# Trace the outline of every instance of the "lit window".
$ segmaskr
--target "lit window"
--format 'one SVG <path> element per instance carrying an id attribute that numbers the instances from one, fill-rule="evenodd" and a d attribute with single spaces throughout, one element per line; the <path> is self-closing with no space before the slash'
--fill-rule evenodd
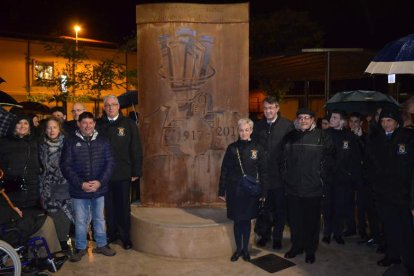
<path id="1" fill-rule="evenodd" d="M 44 81 L 49 81 L 53 79 L 53 73 L 54 67 L 53 62 L 40 62 L 36 61 L 34 64 L 34 80 L 35 84 L 38 84 Z"/>
<path id="2" fill-rule="evenodd" d="M 60 86 L 61 92 L 66 93 L 68 92 L 67 83 L 67 77 L 68 79 L 67 75 L 62 74 L 60 77 Z"/>

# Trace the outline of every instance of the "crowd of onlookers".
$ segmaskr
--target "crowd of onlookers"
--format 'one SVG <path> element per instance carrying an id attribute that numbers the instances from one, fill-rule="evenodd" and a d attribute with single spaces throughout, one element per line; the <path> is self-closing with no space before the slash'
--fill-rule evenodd
<path id="1" fill-rule="evenodd" d="M 73 120 L 66 122 L 66 112 L 61 106 L 52 108 L 49 116 L 41 120 L 35 115 L 26 115 L 23 110 L 14 114 L 1 110 L 0 167 L 4 173 L 2 184 L 10 200 L 14 204 L 11 209 L 4 197 L 0 199 L 0 230 L 9 228 L 20 228 L 20 233 L 0 231 L 0 238 L 14 244 L 35 234 L 42 229 L 47 228 L 46 239 L 52 252 L 69 249 L 68 243 L 69 235 L 72 231 L 75 237 L 74 250 L 70 255 L 72 261 L 79 261 L 87 251 L 87 235 L 91 220 L 93 221 L 92 233 L 97 247 L 92 251 L 108 256 L 115 256 L 115 251 L 109 247 L 110 243 L 120 239 L 125 250 L 133 247 L 130 238 L 130 191 L 131 183 L 137 180 L 141 174 L 142 153 L 137 123 L 122 115 L 117 97 L 111 95 L 104 98 L 104 106 L 105 114 L 97 120 L 92 113 L 87 111 L 82 103 L 75 103 L 72 108 Z"/>

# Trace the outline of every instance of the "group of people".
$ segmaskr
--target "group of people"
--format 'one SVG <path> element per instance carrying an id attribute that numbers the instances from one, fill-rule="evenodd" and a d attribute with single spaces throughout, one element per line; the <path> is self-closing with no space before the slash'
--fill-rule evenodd
<path id="1" fill-rule="evenodd" d="M 313 264 L 316 260 L 315 254 L 319 243 L 321 214 L 323 218 L 323 232 L 322 241 L 329 244 L 332 238 L 339 244 L 345 244 L 343 237 L 359 234 L 364 242 L 376 245 L 386 255 L 376 264 L 385 266 L 402 263 L 410 274 L 414 272 L 414 131 L 403 127 L 401 116 L 397 108 L 386 108 L 378 110 L 377 116 L 371 121 L 367 130 L 363 130 L 363 116 L 357 113 L 347 114 L 339 110 L 330 111 L 327 120 L 330 126 L 325 129 L 317 127 L 315 113 L 303 107 L 297 111 L 295 121 L 291 122 L 280 116 L 278 101 L 271 96 L 263 100 L 264 118 L 255 124 L 249 119 L 242 119 L 238 121 L 239 140 L 229 145 L 223 160 L 218 194 L 221 199 L 226 201 L 228 217 L 234 221 L 234 235 L 237 249 L 231 257 L 231 261 L 237 261 L 241 256 L 246 261 L 250 260 L 249 250 L 249 241 L 251 229 L 251 220 L 257 217 L 260 201 L 264 201 L 264 208 L 273 216 L 269 231 L 258 238 L 257 245 L 261 247 L 271 240 L 273 249 L 278 250 L 282 249 L 282 241 L 285 224 L 289 224 L 291 247 L 285 254 L 285 258 L 293 258 L 305 251 L 305 261 Z M 243 173 L 253 177 L 257 175 L 262 189 L 262 195 L 253 195 L 239 190 Z"/>
<path id="2" fill-rule="evenodd" d="M 52 236 L 47 237 L 48 243 L 53 243 L 53 233 L 60 242 L 54 246 L 49 246 L 53 252 L 67 247 L 68 236 L 72 225 L 75 230 L 75 249 L 70 261 L 80 261 L 87 251 L 87 235 L 91 219 L 93 223 L 93 237 L 96 242 L 96 248 L 92 251 L 108 256 L 117 254 L 108 244 L 120 239 L 125 250 L 133 247 L 130 238 L 130 190 L 131 182 L 136 180 L 141 176 L 142 156 L 139 131 L 135 122 L 122 115 L 117 97 L 110 95 L 104 98 L 105 115 L 97 120 L 92 113 L 87 111 L 82 103 L 74 103 L 72 112 L 74 119 L 67 122 L 64 108 L 56 107 L 51 109 L 51 116 L 41 121 L 37 129 L 29 116 L 18 114 L 11 119 L 8 130 L 0 140 L 0 167 L 4 172 L 4 183 L 11 183 L 20 178 L 24 183 L 24 188 L 7 194 L 16 207 L 12 211 L 5 201 L 0 199 L 1 214 L 7 212 L 10 216 L 2 216 L 0 226 L 13 225 L 14 221 L 46 214 L 53 222 L 49 228 L 53 227 L 56 231 L 50 231 Z M 36 232 L 31 219 L 27 227 Z"/>

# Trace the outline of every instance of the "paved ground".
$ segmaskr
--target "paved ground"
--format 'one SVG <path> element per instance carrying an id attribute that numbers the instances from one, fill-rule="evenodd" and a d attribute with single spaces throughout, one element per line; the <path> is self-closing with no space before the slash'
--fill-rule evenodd
<path id="1" fill-rule="evenodd" d="M 66 262 L 62 268 L 56 275 L 133 275 L 140 276 L 163 275 L 269 275 L 269 273 L 250 263 L 245 262 L 241 259 L 234 263 L 230 262 L 229 257 L 197 260 L 168 258 L 149 255 L 132 250 L 124 251 L 120 245 L 114 244 L 112 247 L 117 251 L 117 255 L 113 257 L 108 257 L 91 253 L 78 263 L 74 263 Z M 365 245 L 357 245 L 357 236 L 346 239 L 346 245 L 339 245 L 334 242 L 329 245 L 321 243 L 316 256 L 316 262 L 313 264 L 307 264 L 304 260 L 304 255 L 299 255 L 292 260 L 296 265 L 287 269 L 274 273 L 273 275 L 316 275 L 329 276 L 344 275 L 359 276 L 382 275 L 386 269 L 376 265 L 376 261 L 383 256 L 376 253 L 374 248 L 370 248 Z M 275 252 L 269 246 L 263 249 L 254 247 L 251 252 L 252 258 L 254 258 L 271 253 L 275 253 L 281 257 L 288 249 L 290 243 L 286 237 L 283 242 L 284 248 L 279 252 Z"/>

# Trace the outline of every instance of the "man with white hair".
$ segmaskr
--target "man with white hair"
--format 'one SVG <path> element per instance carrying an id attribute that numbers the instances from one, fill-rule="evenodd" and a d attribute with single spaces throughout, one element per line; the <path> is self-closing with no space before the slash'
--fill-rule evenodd
<path id="1" fill-rule="evenodd" d="M 105 114 L 98 122 L 100 132 L 110 140 L 115 158 L 115 168 L 109 186 L 109 191 L 105 198 L 108 238 L 111 243 L 119 238 L 122 242 L 124 249 L 129 249 L 133 247 L 130 238 L 130 190 L 131 182 L 135 181 L 142 175 L 142 152 L 139 131 L 135 123 L 127 117 L 124 117 L 120 111 L 120 105 L 116 96 L 110 95 L 104 98 L 104 106 Z"/>

